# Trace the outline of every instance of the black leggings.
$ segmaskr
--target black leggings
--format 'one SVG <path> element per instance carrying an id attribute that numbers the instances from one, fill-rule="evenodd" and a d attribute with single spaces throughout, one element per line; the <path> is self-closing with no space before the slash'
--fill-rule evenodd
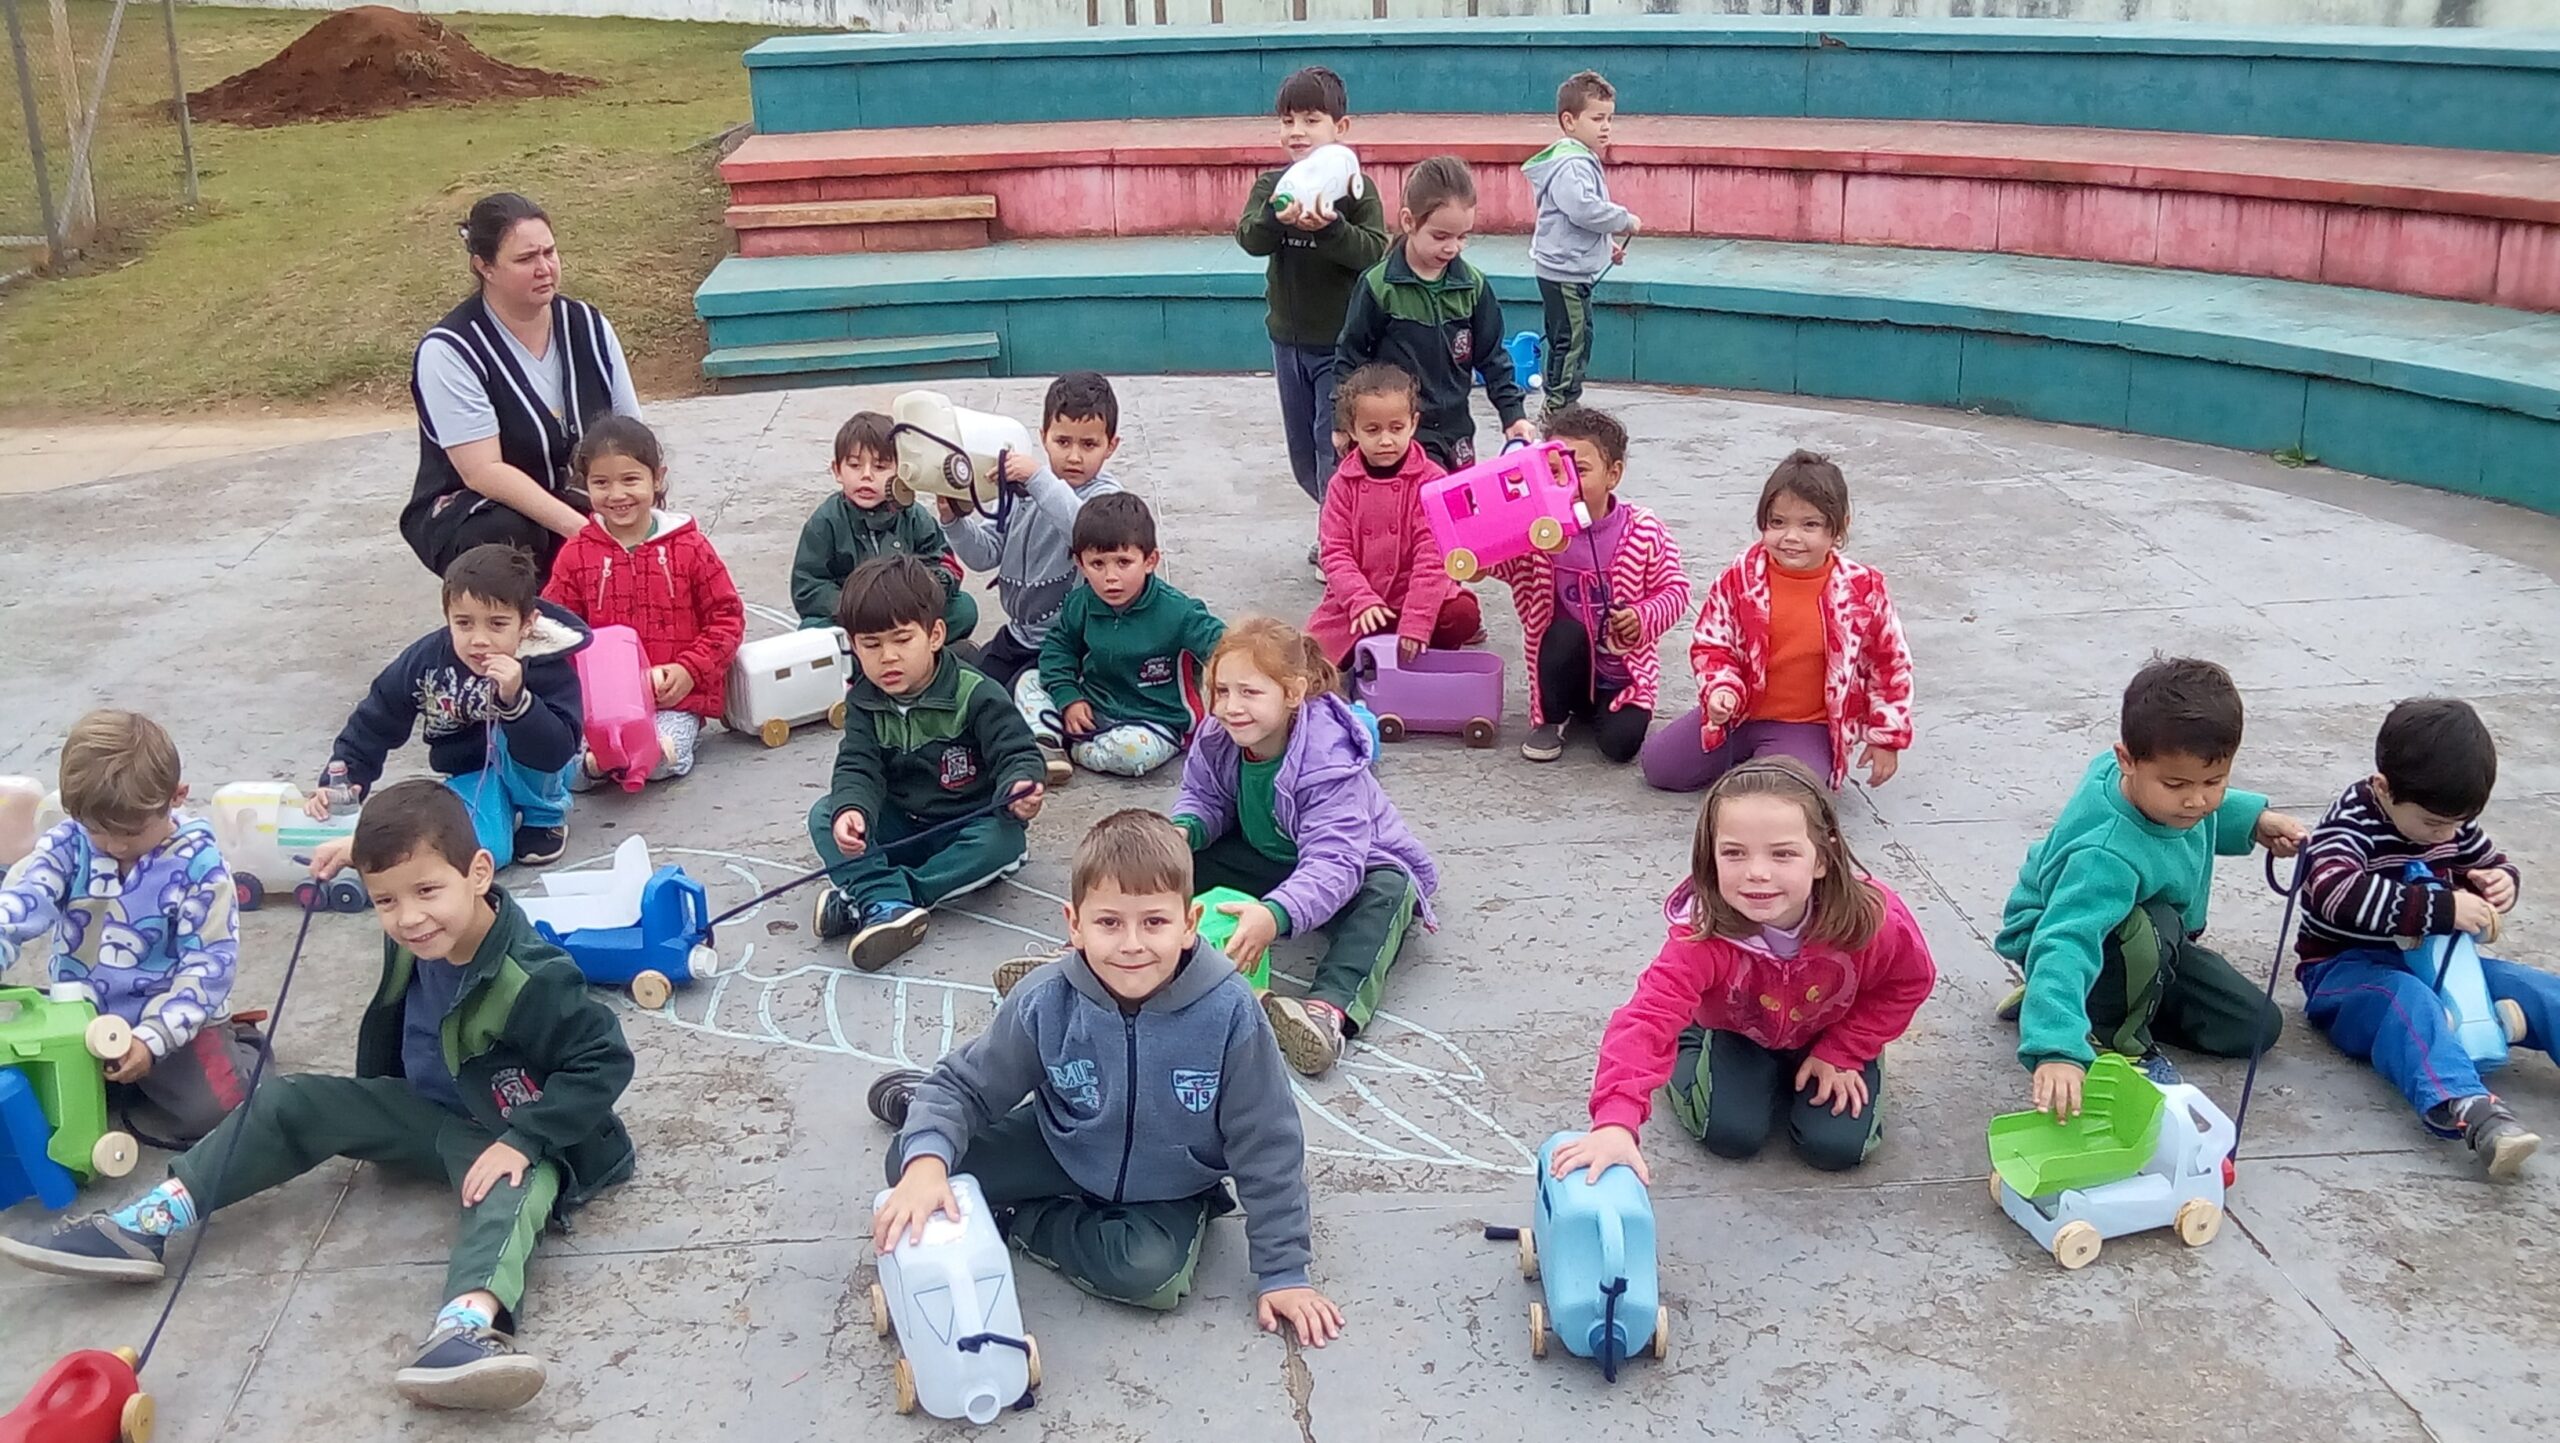
<path id="1" fill-rule="evenodd" d="M 439 577 L 464 552 L 486 543 L 506 543 L 530 552 L 535 560 L 540 584 L 545 584 L 564 538 L 512 508 L 465 490 L 454 494 L 443 508 L 419 513 L 403 529 L 405 538 L 423 563 Z"/>
<path id="2" fill-rule="evenodd" d="M 1611 708 L 1619 689 L 1596 687 L 1590 636 L 1578 618 L 1560 613 L 1541 638 L 1537 680 L 1542 714 L 1550 724 L 1576 719 L 1590 722 L 1597 747 L 1607 760 L 1619 764 L 1633 759 L 1641 749 L 1653 716 L 1649 709 L 1631 706 Z"/>

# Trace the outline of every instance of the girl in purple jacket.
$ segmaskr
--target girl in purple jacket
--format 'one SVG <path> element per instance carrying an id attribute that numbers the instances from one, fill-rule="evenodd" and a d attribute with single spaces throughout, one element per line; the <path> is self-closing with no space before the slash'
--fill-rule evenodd
<path id="1" fill-rule="evenodd" d="M 1437 867 L 1405 824 L 1370 769 L 1374 743 L 1337 692 L 1338 672 L 1312 640 L 1283 621 L 1253 616 L 1229 628 L 1208 665 L 1210 715 L 1219 725 L 1202 728 L 1188 754 L 1172 819 L 1189 835 L 1198 888 L 1231 887 L 1261 900 L 1224 906 L 1238 921 L 1227 954 L 1248 969 L 1276 938 L 1320 930 L 1330 939 L 1305 999 L 1268 992 L 1262 1001 L 1285 1057 L 1302 1075 L 1322 1075 L 1370 1018 L 1414 921 L 1433 926 L 1427 899 L 1437 889 Z"/>

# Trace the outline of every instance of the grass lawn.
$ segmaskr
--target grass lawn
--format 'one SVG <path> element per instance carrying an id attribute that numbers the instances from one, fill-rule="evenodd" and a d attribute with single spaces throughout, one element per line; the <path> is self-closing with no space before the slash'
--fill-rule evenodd
<path id="1" fill-rule="evenodd" d="M 497 59 L 593 77 L 602 83 L 579 96 L 413 109 L 373 119 L 253 129 L 199 123 L 194 130 L 205 206 L 193 217 L 177 213 L 63 277 L 22 281 L 0 292 L 0 417 L 16 421 L 269 403 L 291 408 L 403 403 L 416 337 L 466 292 L 470 281 L 455 227 L 478 194 L 521 189 L 552 211 L 563 248 L 566 293 L 602 306 L 625 340 L 644 396 L 696 390 L 703 343 L 689 293 L 727 248 L 712 139 L 750 114 L 742 50 L 775 31 L 756 27 L 612 19 L 463 15 L 440 17 Z M 138 4 L 128 11 L 100 139 L 99 210 L 112 223 L 121 193 L 159 204 L 174 196 L 175 123 L 151 113 L 168 88 L 159 8 Z M 321 18 L 318 12 L 180 6 L 178 18 L 187 85 L 193 91 L 262 62 Z M 13 83 L 0 85 L 0 232 L 34 207 Z M 101 0 L 71 0 L 86 71 L 109 7 Z M 21 3 L 39 71 L 51 53 L 43 4 Z"/>

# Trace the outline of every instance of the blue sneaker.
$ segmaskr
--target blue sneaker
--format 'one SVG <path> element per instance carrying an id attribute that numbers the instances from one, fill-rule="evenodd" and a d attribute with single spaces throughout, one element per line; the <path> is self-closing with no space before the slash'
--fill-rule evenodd
<path id="1" fill-rule="evenodd" d="M 128 1282 L 156 1282 L 164 1276 L 165 1237 L 124 1228 L 103 1214 L 65 1225 L 43 1240 L 28 1240 L 0 1237 L 0 1255 L 30 1270 L 65 1277 Z"/>
<path id="2" fill-rule="evenodd" d="M 2182 1084 L 2183 1079 L 2179 1069 L 2156 1045 L 2137 1058 L 2131 1059 L 2136 1068 L 2157 1086 L 2165 1087 Z"/>
<path id="3" fill-rule="evenodd" d="M 876 902 L 863 909 L 860 926 L 846 948 L 849 963 L 859 971 L 875 972 L 911 949 L 924 938 L 929 921 L 926 910 L 904 902 Z"/>

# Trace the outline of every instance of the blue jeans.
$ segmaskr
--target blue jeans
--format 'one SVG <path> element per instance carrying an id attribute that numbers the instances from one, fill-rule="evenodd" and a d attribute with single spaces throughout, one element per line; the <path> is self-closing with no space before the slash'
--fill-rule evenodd
<path id="1" fill-rule="evenodd" d="M 2401 1090 L 2430 1126 L 2442 1131 L 2433 1111 L 2449 1101 L 2490 1091 L 2448 1024 L 2443 1007 L 2428 982 L 2401 965 L 2395 949 L 2364 948 L 2348 951 L 2303 972 L 2307 1017 L 2344 1053 L 2366 1061 Z M 2527 1022 L 2523 1046 L 2549 1053 L 2560 1021 L 2560 977 L 2483 955 L 2481 963 L 2490 998 L 2515 1001 Z"/>
<path id="2" fill-rule="evenodd" d="M 1295 479 L 1303 491 L 1320 503 L 1339 459 L 1334 450 L 1336 373 L 1334 347 L 1310 348 L 1274 341 L 1272 346 L 1276 378 Z"/>
<path id="3" fill-rule="evenodd" d="M 471 815 L 479 846 L 490 853 L 496 866 L 503 869 L 514 861 L 514 836 L 518 827 L 553 827 L 565 822 L 570 802 L 570 780 L 579 763 L 576 759 L 553 772 L 540 772 L 512 760 L 503 726 L 493 726 L 491 762 L 484 769 L 447 778 L 447 785 L 462 797 Z"/>

